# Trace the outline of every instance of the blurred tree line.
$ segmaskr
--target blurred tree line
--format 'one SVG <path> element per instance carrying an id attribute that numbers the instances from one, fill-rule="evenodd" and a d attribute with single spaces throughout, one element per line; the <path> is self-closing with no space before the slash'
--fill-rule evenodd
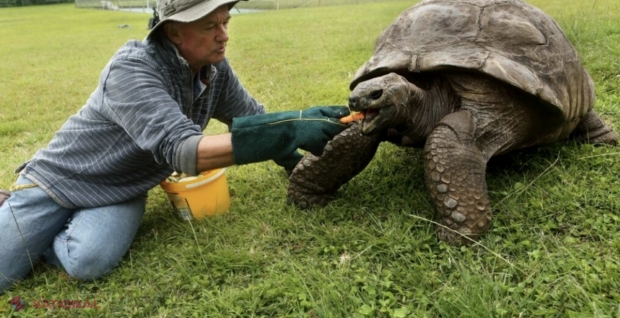
<path id="1" fill-rule="evenodd" d="M 42 5 L 46 4 L 65 3 L 74 3 L 74 0 L 0 0 L 0 8 L 3 7 L 27 6 L 32 5 Z"/>

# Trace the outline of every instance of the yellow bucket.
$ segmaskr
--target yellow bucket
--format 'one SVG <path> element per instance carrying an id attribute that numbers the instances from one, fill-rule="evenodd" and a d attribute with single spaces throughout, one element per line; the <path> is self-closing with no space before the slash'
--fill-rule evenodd
<path id="1" fill-rule="evenodd" d="M 225 173 L 226 168 L 222 168 L 203 172 L 196 177 L 190 178 L 186 181 L 182 179 L 178 182 L 173 182 L 163 181 L 160 185 L 167 194 L 179 217 L 186 220 L 200 219 L 206 216 L 212 216 L 224 213 L 229 209 L 230 203 L 230 196 Z"/>

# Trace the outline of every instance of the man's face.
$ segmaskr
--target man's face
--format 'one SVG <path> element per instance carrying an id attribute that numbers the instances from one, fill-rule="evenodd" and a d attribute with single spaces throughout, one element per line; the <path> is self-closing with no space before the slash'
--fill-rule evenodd
<path id="1" fill-rule="evenodd" d="M 226 44 L 229 38 L 227 33 L 227 29 L 230 16 L 228 7 L 224 5 L 202 18 L 193 22 L 187 23 L 175 23 L 168 32 L 168 36 L 171 41 L 176 44 L 180 53 L 188 62 L 195 75 L 204 66 L 222 61 L 225 57 Z"/>

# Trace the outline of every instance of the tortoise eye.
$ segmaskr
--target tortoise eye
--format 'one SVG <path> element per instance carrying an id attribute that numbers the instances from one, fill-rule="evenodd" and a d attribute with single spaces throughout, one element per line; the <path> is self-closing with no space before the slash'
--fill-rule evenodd
<path id="1" fill-rule="evenodd" d="M 382 96 L 383 92 L 383 90 L 378 90 L 371 92 L 370 95 L 371 98 L 377 100 L 375 99 L 379 99 Z"/>

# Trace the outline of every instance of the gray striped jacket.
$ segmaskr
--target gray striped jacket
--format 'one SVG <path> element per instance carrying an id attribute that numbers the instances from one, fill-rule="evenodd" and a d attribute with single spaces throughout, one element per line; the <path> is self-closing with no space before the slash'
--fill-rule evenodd
<path id="1" fill-rule="evenodd" d="M 211 117 L 230 125 L 233 117 L 264 113 L 264 107 L 248 94 L 226 60 L 201 70 L 209 74 L 210 84 L 199 96 L 194 96 L 194 81 L 188 64 L 179 54 L 175 46 L 167 40 L 154 38 L 141 41 L 130 41 L 119 49 L 102 71 L 98 86 L 83 107 L 68 119 L 45 148 L 38 151 L 31 160 L 23 164 L 18 171 L 35 182 L 62 206 L 69 208 L 104 206 L 119 203 L 146 193 L 175 171 L 196 174 L 196 155 L 197 145 Z"/>

